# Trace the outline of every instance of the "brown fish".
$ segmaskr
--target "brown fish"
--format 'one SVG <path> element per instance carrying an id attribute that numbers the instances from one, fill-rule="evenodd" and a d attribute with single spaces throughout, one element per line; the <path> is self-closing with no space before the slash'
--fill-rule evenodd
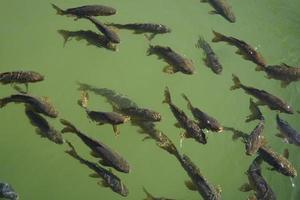
<path id="1" fill-rule="evenodd" d="M 215 10 L 216 11 L 212 11 L 211 14 L 219 14 L 221 15 L 230 22 L 233 23 L 236 21 L 236 18 L 233 12 L 231 7 L 227 2 L 226 0 L 201 0 L 201 2 L 208 2 Z"/>
<path id="2" fill-rule="evenodd" d="M 148 51 L 148 56 L 154 54 L 155 54 L 160 58 L 162 58 L 170 65 L 166 67 L 163 70 L 165 73 L 172 74 L 179 72 L 181 72 L 185 74 L 194 74 L 195 68 L 192 61 L 182 56 L 169 47 L 160 46 L 158 45 L 154 46 L 150 45 Z"/>
<path id="3" fill-rule="evenodd" d="M 238 48 L 238 51 L 235 53 L 242 55 L 244 59 L 249 60 L 260 66 L 266 66 L 266 63 L 264 59 L 261 54 L 256 51 L 255 49 L 245 42 L 241 40 L 237 39 L 233 37 L 228 37 L 219 33 L 215 31 L 213 31 L 213 32 L 215 36 L 212 41 L 215 42 L 219 42 L 221 41 L 226 42 Z"/>

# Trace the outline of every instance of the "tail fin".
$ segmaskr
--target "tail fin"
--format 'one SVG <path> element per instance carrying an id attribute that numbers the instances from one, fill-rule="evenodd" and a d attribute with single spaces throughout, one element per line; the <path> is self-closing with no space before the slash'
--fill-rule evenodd
<path id="1" fill-rule="evenodd" d="M 144 200 L 154 200 L 155 199 L 143 186 L 143 190 L 147 196 Z"/>
<path id="2" fill-rule="evenodd" d="M 247 116 L 247 118 L 245 122 L 249 122 L 257 119 L 260 120 L 264 120 L 264 118 L 259 108 L 255 102 L 254 102 L 252 98 L 250 98 L 250 103 L 249 108 L 251 112 L 251 114 Z"/>
<path id="3" fill-rule="evenodd" d="M 154 46 L 150 44 L 148 49 L 147 52 L 147 56 L 149 56 L 153 54 L 154 53 L 153 48 L 154 50 Z"/>
<path id="4" fill-rule="evenodd" d="M 192 110 L 193 108 L 193 107 L 190 100 L 188 98 L 185 94 L 182 94 L 182 97 L 189 103 L 187 105 L 188 109 Z"/>
<path id="5" fill-rule="evenodd" d="M 71 132 L 73 133 L 77 133 L 78 131 L 75 126 L 68 121 L 63 119 L 60 119 L 60 122 L 64 125 L 66 126 L 61 130 L 61 133 Z"/>
<path id="6" fill-rule="evenodd" d="M 70 150 L 66 150 L 65 152 L 69 154 L 71 156 L 77 159 L 81 157 L 77 154 L 77 153 L 73 145 L 68 141 L 66 141 L 66 142 L 70 148 Z"/>
<path id="7" fill-rule="evenodd" d="M 226 38 L 227 37 L 213 30 L 213 32 L 215 36 L 212 40 L 212 42 L 216 42 L 225 41 Z"/>
<path id="8" fill-rule="evenodd" d="M 241 83 L 239 79 L 236 75 L 232 74 L 233 79 L 232 77 L 232 79 L 234 83 L 234 84 L 235 85 L 231 86 L 230 90 L 233 90 L 241 88 Z"/>
<path id="9" fill-rule="evenodd" d="M 87 109 L 88 104 L 89 96 L 88 92 L 85 90 L 81 90 L 80 93 L 80 99 L 78 100 L 78 104 L 82 107 L 86 109 Z"/>
<path id="10" fill-rule="evenodd" d="M 207 43 L 202 36 L 199 36 L 199 38 L 196 45 L 194 45 L 198 48 L 204 48 L 205 47 Z"/>
<path id="11" fill-rule="evenodd" d="M 60 36 L 61 34 L 64 39 L 64 43 L 63 45 L 64 47 L 69 40 L 70 38 L 70 32 L 66 30 L 58 30 L 58 34 L 59 32 Z"/>
<path id="12" fill-rule="evenodd" d="M 66 12 L 54 4 L 51 4 L 54 9 L 56 10 L 58 15 L 64 15 L 65 13 Z"/>
<path id="13" fill-rule="evenodd" d="M 170 104 L 171 102 L 171 97 L 170 92 L 168 87 L 166 87 L 164 92 L 165 100 L 164 98 L 163 103 L 165 103 Z"/>

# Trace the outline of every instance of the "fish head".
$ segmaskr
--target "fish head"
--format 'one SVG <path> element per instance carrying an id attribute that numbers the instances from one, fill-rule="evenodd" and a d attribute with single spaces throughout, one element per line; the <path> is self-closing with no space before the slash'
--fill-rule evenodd
<path id="1" fill-rule="evenodd" d="M 129 192 L 128 188 L 120 181 L 116 181 L 112 186 L 113 190 L 119 194 L 125 197 L 128 196 Z"/>
<path id="2" fill-rule="evenodd" d="M 225 9 L 224 12 L 225 15 L 224 15 L 227 20 L 232 23 L 236 22 L 236 18 L 234 14 L 231 10 L 231 8 L 227 8 L 229 9 Z"/>
<path id="3" fill-rule="evenodd" d="M 287 104 L 286 103 L 283 107 L 283 112 L 290 114 L 293 114 L 294 112 L 291 106 Z"/>
<path id="4" fill-rule="evenodd" d="M 36 82 L 44 80 L 44 76 L 36 72 L 31 72 L 32 81 L 35 82 Z"/>
<path id="5" fill-rule="evenodd" d="M 51 130 L 53 131 L 48 135 L 51 135 L 51 140 L 55 142 L 57 144 L 64 144 L 65 141 L 64 140 L 61 133 L 55 130 Z"/>
<path id="6" fill-rule="evenodd" d="M 284 169 L 281 171 L 284 175 L 292 177 L 296 177 L 297 175 L 297 171 L 293 165 L 287 160 L 285 161 L 287 162 L 281 162 L 281 166 L 285 166 L 284 165 L 286 166 L 282 168 Z M 282 163 L 286 163 L 284 164 Z"/>
<path id="7" fill-rule="evenodd" d="M 159 33 L 167 33 L 171 32 L 171 29 L 161 24 L 159 24 L 157 30 Z"/>
<path id="8" fill-rule="evenodd" d="M 223 127 L 215 120 L 207 120 L 207 123 L 209 127 L 212 131 L 221 132 L 223 131 Z"/>

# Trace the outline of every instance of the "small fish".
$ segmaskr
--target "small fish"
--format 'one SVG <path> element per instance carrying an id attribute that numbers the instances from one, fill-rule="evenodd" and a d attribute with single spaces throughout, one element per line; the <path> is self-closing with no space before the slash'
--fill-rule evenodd
<path id="1" fill-rule="evenodd" d="M 205 38 L 199 37 L 198 43 L 196 45 L 197 48 L 202 48 L 206 55 L 206 58 L 204 60 L 207 66 L 216 74 L 221 74 L 223 68 L 219 61 L 217 56 L 211 47 L 204 39 Z"/>
<path id="2" fill-rule="evenodd" d="M 30 105 L 35 112 L 43 114 L 49 117 L 55 118 L 58 116 L 58 112 L 55 109 L 53 105 L 52 105 L 47 97 L 41 97 L 43 98 L 33 96 L 28 94 L 16 94 L 0 99 L 0 108 L 4 107 L 7 104 L 12 102 L 17 103 L 24 103 Z"/>
<path id="3" fill-rule="evenodd" d="M 274 192 L 269 185 L 262 175 L 260 166 L 262 161 L 260 157 L 257 157 L 252 163 L 249 167 L 248 171 L 247 172 L 249 183 L 244 184 L 240 189 L 241 191 L 246 192 L 253 190 L 255 191 L 255 198 L 253 199 L 262 200 L 276 200 L 276 196 Z"/>
<path id="4" fill-rule="evenodd" d="M 100 178 L 102 178 L 102 182 L 99 182 L 99 186 L 100 185 L 104 187 L 108 187 L 112 189 L 115 192 L 125 197 L 128 196 L 129 192 L 126 186 L 122 182 L 119 177 L 118 177 L 111 172 L 112 171 L 107 170 L 96 163 L 94 163 L 82 158 L 83 157 L 79 156 L 74 147 L 71 143 L 67 141 L 68 144 L 71 149 L 66 151 L 69 155 L 76 159 L 81 163 L 87 166 L 96 173 L 91 175 L 91 177 Z"/>
<path id="5" fill-rule="evenodd" d="M 264 59 L 261 54 L 256 51 L 255 49 L 245 42 L 241 40 L 237 39 L 233 37 L 228 37 L 217 32 L 213 31 L 213 32 L 215 36 L 212 41 L 214 42 L 218 42 L 223 41 L 228 43 L 238 48 L 238 51 L 235 53 L 242 55 L 244 59 L 249 60 L 253 62 L 259 66 L 266 66 L 266 63 Z"/>
<path id="6" fill-rule="evenodd" d="M 102 5 L 88 5 L 72 8 L 68 8 L 70 9 L 63 10 L 54 4 L 52 4 L 52 7 L 56 10 L 58 15 L 61 15 L 74 16 L 78 18 L 81 18 L 91 16 L 107 16 L 116 14 L 116 9 L 114 8 Z"/>
<path id="7" fill-rule="evenodd" d="M 64 140 L 60 132 L 56 130 L 51 126 L 50 125 L 46 119 L 45 119 L 40 115 L 35 112 L 31 107 L 27 106 L 26 106 L 25 110 L 25 114 L 26 114 L 30 121 L 33 126 L 37 127 L 37 134 L 38 132 L 41 136 L 46 137 L 50 140 L 58 144 L 63 144 L 64 142 Z"/>
<path id="8" fill-rule="evenodd" d="M 153 39 L 157 34 L 162 34 L 171 32 L 171 29 L 166 26 L 162 24 L 146 23 L 135 23 L 123 24 L 109 23 L 108 26 L 113 26 L 119 29 L 123 29 L 134 30 L 134 33 L 137 34 L 147 33 L 151 33 L 150 37 L 149 35 L 148 38 L 149 40 Z"/>
<path id="9" fill-rule="evenodd" d="M 251 114 L 247 116 L 246 120 L 245 121 L 245 122 L 249 122 L 257 119 L 260 120 L 264 120 L 264 118 L 258 106 L 253 100 L 254 99 L 250 98 L 250 103 L 249 108 L 251 112 Z"/>
<path id="10" fill-rule="evenodd" d="M 196 122 L 188 118 L 188 117 L 184 112 L 184 111 L 180 109 L 175 105 L 172 102 L 170 92 L 168 87 L 166 87 L 165 90 L 165 100 L 162 102 L 168 104 L 174 116 L 177 120 L 178 124 L 176 124 L 176 126 L 182 128 L 186 131 L 183 136 L 187 138 L 193 138 L 200 143 L 205 144 L 208 142 L 204 133 Z"/>
<path id="11" fill-rule="evenodd" d="M 152 195 L 143 187 L 143 190 L 147 196 L 146 197 L 144 200 L 173 200 L 175 199 L 171 199 L 162 197 L 155 197 Z"/>
<path id="12" fill-rule="evenodd" d="M 288 122 L 280 118 L 278 114 L 277 114 L 276 118 L 277 124 L 277 128 L 280 132 L 277 136 L 285 139 L 289 144 L 293 144 L 297 146 L 300 146 L 300 133 L 292 127 L 290 126 Z"/>
<path id="13" fill-rule="evenodd" d="M 192 61 L 184 57 L 177 53 L 169 47 L 167 47 L 156 45 L 157 46 L 150 45 L 148 51 L 148 56 L 154 54 L 156 54 L 159 58 L 163 58 L 169 65 L 170 66 L 165 67 L 163 71 L 166 73 L 171 74 L 178 73 L 176 72 L 181 72 L 185 74 L 194 74 L 195 68 Z"/>
<path id="14" fill-rule="evenodd" d="M 261 120 L 258 124 L 253 130 L 247 138 L 245 142 L 246 151 L 246 155 L 250 155 L 249 156 L 253 155 L 257 152 L 260 147 L 266 144 L 266 140 L 265 139 L 262 135 L 262 133 L 264 129 L 264 120 Z"/>
<path id="15" fill-rule="evenodd" d="M 83 39 L 86 40 L 88 45 L 93 45 L 100 48 L 104 48 L 112 51 L 116 51 L 118 50 L 116 45 L 112 43 L 104 36 L 96 33 L 92 31 L 86 31 L 84 30 L 76 31 L 58 30 L 58 33 L 62 35 L 64 39 L 64 47 L 68 41 L 72 38 L 74 37 L 78 41 Z"/>
<path id="16" fill-rule="evenodd" d="M 236 18 L 233 12 L 231 7 L 227 2 L 226 0 L 201 0 L 201 2 L 207 2 L 216 10 L 212 11 L 211 10 L 211 14 L 219 14 L 221 15 L 230 22 L 232 23 L 236 22 Z"/>
<path id="17" fill-rule="evenodd" d="M 221 189 L 220 187 L 216 187 L 209 183 L 206 179 L 201 173 L 199 169 L 191 160 L 187 155 L 183 155 L 183 156 L 178 158 L 179 161 L 184 169 L 185 170 L 192 181 L 186 181 L 185 183 L 187 187 L 191 190 L 196 191 L 197 190 L 204 200 L 220 200 L 221 198 Z"/>
<path id="18" fill-rule="evenodd" d="M 259 100 L 258 104 L 262 105 L 266 105 L 272 110 L 277 110 L 281 112 L 289 114 L 293 114 L 293 110 L 290 105 L 289 105 L 281 99 L 263 90 L 243 85 L 237 76 L 233 74 L 233 78 L 234 86 L 233 86 L 229 89 L 233 90 L 241 88 L 248 94 L 253 96 Z"/>
<path id="19" fill-rule="evenodd" d="M 263 146 L 259 148 L 258 153 L 263 160 L 273 167 L 272 170 L 275 170 L 280 173 L 286 176 L 294 177 L 297 176 L 297 171 L 295 168 L 289 161 L 286 157 L 288 157 L 285 155 L 283 156 L 275 152 L 269 147 L 267 147 Z M 286 154 L 288 154 L 288 151 L 286 151 Z"/>
<path id="20" fill-rule="evenodd" d="M 130 169 L 130 167 L 127 161 L 120 155 L 109 147 L 103 143 L 92 138 L 83 133 L 79 130 L 73 125 L 69 122 L 63 119 L 60 119 L 60 122 L 65 126 L 61 132 L 64 133 L 68 132 L 75 133 L 92 151 L 92 155 L 96 157 L 100 157 L 102 159 L 101 164 L 112 167 L 121 172 L 128 173 L 129 173 Z"/>
<path id="21" fill-rule="evenodd" d="M 212 131 L 217 132 L 222 132 L 223 130 L 223 128 L 217 120 L 199 109 L 199 108 L 194 107 L 191 103 L 191 102 L 185 94 L 182 94 L 183 98 L 187 101 L 188 105 L 187 104 L 188 109 L 190 109 L 194 117 L 195 118 L 197 119 L 201 128 L 205 128 Z"/>
<path id="22" fill-rule="evenodd" d="M 256 71 L 263 71 L 267 74 L 267 78 L 272 79 L 280 80 L 281 82 L 281 86 L 284 88 L 288 86 L 291 82 L 299 81 L 300 79 L 300 67 L 293 67 L 288 65 L 284 63 L 283 63 L 279 65 L 269 66 L 258 66 L 256 69 Z"/>
<path id="23" fill-rule="evenodd" d="M 105 35 L 110 42 L 115 43 L 120 43 L 120 39 L 118 35 L 117 35 L 115 31 L 114 31 L 98 20 L 92 17 L 86 17 L 86 19 L 87 19 L 93 23 L 97 28 L 97 29 Z"/>
<path id="24" fill-rule="evenodd" d="M 2 182 L 0 182 L 0 198 L 3 198 L 11 200 L 18 200 L 19 198 L 19 196 L 15 191 L 10 184 Z"/>

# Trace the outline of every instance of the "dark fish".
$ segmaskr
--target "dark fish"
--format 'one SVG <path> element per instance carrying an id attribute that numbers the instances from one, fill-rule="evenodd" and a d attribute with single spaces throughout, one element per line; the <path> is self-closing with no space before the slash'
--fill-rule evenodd
<path id="1" fill-rule="evenodd" d="M 197 48 L 202 48 L 206 55 L 206 58 L 204 60 L 206 64 L 213 72 L 217 74 L 221 74 L 223 68 L 219 61 L 217 56 L 209 44 L 201 37 L 200 37 L 197 44 L 196 45 Z"/>
<path id="2" fill-rule="evenodd" d="M 173 200 L 175 199 L 171 199 L 162 197 L 155 197 L 148 192 L 144 187 L 143 190 L 147 196 L 146 197 L 144 200 Z"/>
<path id="3" fill-rule="evenodd" d="M 148 56 L 154 54 L 156 54 L 159 58 L 163 58 L 169 65 L 170 66 L 165 67 L 163 71 L 166 73 L 172 74 L 177 72 L 181 72 L 185 74 L 193 74 L 195 70 L 195 68 L 192 61 L 182 56 L 174 51 L 169 47 L 160 46 L 158 45 L 154 46 L 150 45 L 148 51 Z"/>
<path id="4" fill-rule="evenodd" d="M 78 18 L 86 17 L 91 16 L 107 16 L 116 14 L 116 9 L 114 9 L 114 8 L 102 5 L 88 5 L 74 8 L 70 8 L 65 10 L 60 9 L 60 8 L 53 4 L 52 3 L 52 7 L 56 10 L 58 15 L 69 15 L 74 16 Z"/>
<path id="5" fill-rule="evenodd" d="M 264 129 L 264 120 L 261 120 L 259 123 L 250 134 L 247 138 L 245 142 L 246 151 L 246 155 L 253 155 L 257 152 L 260 147 L 266 144 L 266 140 L 265 139 L 262 135 L 262 133 Z"/>
<path id="6" fill-rule="evenodd" d="M 104 187 L 108 187 L 112 189 L 115 192 L 125 197 L 128 196 L 129 192 L 127 188 L 122 182 L 119 177 L 118 177 L 111 172 L 112 171 L 107 170 L 99 165 L 82 158 L 82 157 L 78 155 L 75 149 L 71 143 L 67 141 L 68 144 L 71 149 L 66 151 L 69 155 L 76 159 L 81 163 L 87 166 L 96 173 L 91 175 L 91 176 L 97 178 L 95 177 L 99 178 L 98 177 L 102 179 L 102 180 L 103 181 L 98 183 Z"/>
<path id="7" fill-rule="evenodd" d="M 10 184 L 2 182 L 0 182 L 0 198 L 3 198 L 13 200 L 18 200 L 19 198 L 18 194 L 15 191 Z"/>
<path id="8" fill-rule="evenodd" d="M 211 41 L 216 42 L 224 41 L 238 48 L 238 51 L 235 53 L 242 55 L 244 59 L 249 60 L 260 66 L 266 66 L 266 63 L 264 59 L 261 54 L 256 51 L 255 49 L 245 42 L 241 40 L 237 39 L 233 37 L 228 37 L 217 32 L 213 31 L 215 38 Z"/>
<path id="9" fill-rule="evenodd" d="M 183 98 L 187 101 L 188 105 L 188 109 L 190 109 L 194 117 L 195 118 L 197 119 L 201 128 L 205 128 L 212 131 L 217 132 L 222 132 L 223 130 L 223 128 L 217 120 L 199 109 L 199 108 L 194 107 L 191 103 L 191 102 L 185 94 L 182 94 Z"/>
<path id="10" fill-rule="evenodd" d="M 93 23 L 97 28 L 97 29 L 105 35 L 110 42 L 115 43 L 120 43 L 120 39 L 118 35 L 114 31 L 98 20 L 92 17 L 86 17 L 86 19 L 87 19 Z"/>
<path id="11" fill-rule="evenodd" d="M 83 39 L 87 41 L 88 43 L 88 45 L 93 45 L 100 48 L 105 48 L 109 50 L 116 51 L 117 51 L 117 49 L 116 45 L 111 43 L 105 36 L 98 34 L 92 31 L 86 31 L 84 30 L 76 31 L 58 30 L 58 33 L 62 35 L 64 39 L 64 46 L 70 39 L 74 37 L 77 40 L 81 40 Z"/>
<path id="12" fill-rule="evenodd" d="M 60 119 L 60 121 L 65 127 L 62 131 L 62 133 L 68 132 L 75 133 L 92 151 L 92 155 L 96 157 L 100 157 L 102 159 L 101 164 L 112 167 L 121 172 L 129 173 L 130 169 L 130 167 L 127 161 L 120 155 L 109 147 L 103 143 L 92 138 L 83 133 L 79 130 L 73 125 L 69 122 L 63 119 Z"/>
<path id="13" fill-rule="evenodd" d="M 51 126 L 50 125 L 46 119 L 45 119 L 40 115 L 33 111 L 31 107 L 26 106 L 25 112 L 30 121 L 33 126 L 37 127 L 37 134 L 38 132 L 41 136 L 46 137 L 50 140 L 58 144 L 63 144 L 64 142 L 64 140 L 60 132 L 56 130 Z"/>
<path id="14" fill-rule="evenodd" d="M 134 30 L 134 33 L 137 34 L 147 33 L 151 33 L 152 34 L 148 37 L 150 40 L 152 39 L 158 34 L 162 34 L 171 32 L 171 29 L 166 26 L 162 24 L 144 23 L 135 23 L 123 24 L 109 23 L 108 26 L 113 26 L 117 28 L 122 29 Z"/>
<path id="15" fill-rule="evenodd" d="M 286 176 L 294 177 L 297 176 L 297 171 L 294 166 L 290 163 L 288 159 L 281 155 L 275 152 L 269 147 L 268 147 L 263 146 L 259 148 L 258 153 L 263 160 L 273 167 L 272 171 L 273 170 L 275 170 L 282 174 Z M 286 152 L 288 152 L 287 150 Z"/>
<path id="16" fill-rule="evenodd" d="M 220 200 L 221 198 L 221 189 L 218 187 L 216 187 L 209 183 L 206 179 L 201 173 L 199 169 L 191 160 L 188 156 L 184 155 L 182 157 L 178 157 L 178 159 L 184 169 L 185 170 L 192 181 L 186 181 L 185 183 L 187 187 L 191 190 L 198 191 L 204 200 Z"/>
<path id="17" fill-rule="evenodd" d="M 178 124 L 175 125 L 177 126 L 184 129 L 186 132 L 184 133 L 184 137 L 189 138 L 193 138 L 200 143 L 205 144 L 208 142 L 204 133 L 196 122 L 188 118 L 188 117 L 184 112 L 184 111 L 180 109 L 175 105 L 172 102 L 170 92 L 168 87 L 166 87 L 165 90 L 164 94 L 165 96 L 165 100 L 162 102 L 168 104 L 174 116 L 177 120 Z"/>
<path id="18" fill-rule="evenodd" d="M 292 127 L 290 126 L 288 122 L 280 118 L 278 114 L 277 115 L 276 119 L 277 121 L 277 128 L 280 132 L 277 136 L 285 139 L 289 144 L 293 144 L 297 146 L 300 146 L 300 133 Z"/>
<path id="19" fill-rule="evenodd" d="M 247 116 L 247 120 L 246 118 L 245 122 L 249 122 L 255 120 L 264 120 L 264 118 L 258 106 L 253 100 L 254 99 L 250 98 L 250 103 L 249 108 L 251 112 L 251 114 Z"/>
<path id="20" fill-rule="evenodd" d="M 233 23 L 237 20 L 236 19 L 231 7 L 227 2 L 226 0 L 200 0 L 203 2 L 208 2 L 215 10 L 216 11 L 212 11 L 211 14 L 219 14 L 221 15 L 230 22 Z"/>
<path id="21" fill-rule="evenodd" d="M 0 108 L 4 107 L 7 104 L 12 102 L 17 103 L 24 103 L 30 105 L 35 112 L 43 114 L 49 117 L 55 118 L 58 116 L 58 112 L 55 110 L 54 106 L 50 103 L 49 99 L 45 97 L 41 98 L 40 97 L 36 97 L 26 94 L 16 94 L 14 95 L 13 95 L 0 99 Z"/>
<path id="22" fill-rule="evenodd" d="M 233 74 L 233 78 L 234 86 L 231 87 L 231 90 L 233 90 L 241 88 L 248 94 L 253 96 L 259 100 L 258 104 L 262 105 L 266 105 L 272 110 L 277 110 L 281 112 L 289 114 L 293 114 L 293 110 L 290 105 L 289 105 L 278 97 L 275 96 L 267 92 L 266 91 L 251 87 L 246 86 L 241 83 L 238 77 Z"/>
<path id="23" fill-rule="evenodd" d="M 258 71 L 263 71 L 267 74 L 267 78 L 271 79 L 271 78 L 282 81 L 281 82 L 281 86 L 283 87 L 287 87 L 291 82 L 298 81 L 300 80 L 300 67 L 293 67 L 288 65 L 284 63 L 283 63 L 279 65 L 269 66 L 259 66 L 255 69 Z"/>
<path id="24" fill-rule="evenodd" d="M 276 200 L 276 196 L 275 194 L 262 175 L 261 170 L 260 163 L 261 165 L 261 158 L 259 157 L 257 157 L 252 163 L 249 167 L 249 168 L 247 172 L 249 183 L 244 184 L 240 189 L 241 191 L 246 192 L 252 190 L 256 191 L 255 192 L 255 198 L 253 199 L 262 200 Z"/>

